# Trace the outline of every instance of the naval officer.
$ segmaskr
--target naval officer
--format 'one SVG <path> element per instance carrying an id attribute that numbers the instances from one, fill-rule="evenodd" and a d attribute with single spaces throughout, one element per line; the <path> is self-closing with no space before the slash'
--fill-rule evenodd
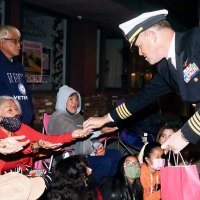
<path id="1" fill-rule="evenodd" d="M 119 25 L 119 27 L 122 31 L 124 35 L 129 42 L 131 46 L 134 45 L 138 48 L 139 55 L 144 57 L 144 59 L 152 65 L 156 64 L 158 73 L 154 77 L 144 88 L 142 91 L 137 94 L 126 99 L 125 102 L 118 106 L 103 117 L 92 117 L 84 122 L 84 130 L 98 128 L 104 125 L 104 124 L 112 121 L 116 123 L 133 115 L 136 115 L 138 111 L 147 106 L 156 100 L 161 96 L 173 91 L 179 93 L 183 102 L 188 102 L 196 104 L 196 111 L 192 117 L 161 147 L 173 150 L 176 153 L 183 149 L 189 142 L 196 143 L 200 140 L 200 106 L 199 108 L 200 100 L 200 28 L 196 27 L 185 32 L 174 32 L 166 18 L 169 12 L 166 9 L 144 13 L 139 16 Z"/>

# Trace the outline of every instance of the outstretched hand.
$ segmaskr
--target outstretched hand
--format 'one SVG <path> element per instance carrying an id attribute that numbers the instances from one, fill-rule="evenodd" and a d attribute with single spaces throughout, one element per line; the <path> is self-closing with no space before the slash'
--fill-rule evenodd
<path id="1" fill-rule="evenodd" d="M 38 142 L 33 143 L 32 148 L 38 150 L 39 148 L 50 149 L 54 149 L 59 147 L 63 144 L 61 143 L 54 143 L 47 141 L 43 140 L 39 140 Z M 90 133 L 91 135 L 92 130 L 84 131 L 81 129 L 77 129 L 72 132 L 72 137 L 75 138 L 82 138 L 88 136 Z"/>
<path id="2" fill-rule="evenodd" d="M 25 146 L 30 143 L 30 140 L 27 140 L 23 142 L 18 141 L 21 140 L 25 138 L 25 136 L 21 135 L 23 136 L 16 136 L 8 137 L 4 139 L 3 138 L 0 142 L 0 153 L 5 155 L 10 154 L 12 154 L 22 150 L 24 146 Z"/>
<path id="3" fill-rule="evenodd" d="M 49 149 L 54 149 L 59 147 L 62 146 L 62 143 L 53 143 L 43 140 L 39 140 L 38 143 L 40 148 Z"/>
<path id="4" fill-rule="evenodd" d="M 90 129 L 86 130 L 81 129 L 77 129 L 72 132 L 72 137 L 75 138 L 81 138 L 86 137 L 91 134 L 93 130 Z"/>
<path id="5" fill-rule="evenodd" d="M 169 139 L 164 143 L 162 144 L 161 148 L 163 149 L 170 150 L 177 154 L 178 153 L 183 149 L 189 144 L 189 141 L 186 140 L 183 135 L 181 131 L 182 130 L 178 130 L 178 131 L 171 135 Z"/>
<path id="6" fill-rule="evenodd" d="M 111 133 L 119 129 L 117 128 L 119 127 L 103 127 L 101 130 L 101 131 L 103 134 L 106 133 Z"/>
<path id="7" fill-rule="evenodd" d="M 95 130 L 94 129 L 100 128 L 105 124 L 109 122 L 111 122 L 111 121 L 108 116 L 109 115 L 106 115 L 102 117 L 91 117 L 85 121 L 84 121 L 83 125 L 84 131 L 86 131 L 91 129 Z"/>

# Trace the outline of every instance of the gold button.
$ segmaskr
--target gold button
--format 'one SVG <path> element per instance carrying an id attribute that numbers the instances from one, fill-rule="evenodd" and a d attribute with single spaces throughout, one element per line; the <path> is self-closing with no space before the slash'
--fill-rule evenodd
<path id="1" fill-rule="evenodd" d="M 194 79 L 194 82 L 198 82 L 198 78 L 196 76 Z"/>
<path id="2" fill-rule="evenodd" d="M 192 106 L 195 107 L 196 107 L 196 104 L 193 103 Z"/>

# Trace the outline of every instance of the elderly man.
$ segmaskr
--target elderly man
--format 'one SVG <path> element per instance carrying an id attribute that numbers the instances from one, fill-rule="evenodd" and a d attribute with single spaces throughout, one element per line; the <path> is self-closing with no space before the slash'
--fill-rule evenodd
<path id="1" fill-rule="evenodd" d="M 3 25 L 1 26 L 0 27 L 0 69 L 1 73 L 0 86 L 0 96 L 5 95 L 13 96 L 13 97 L 19 101 L 23 112 L 22 121 L 26 124 L 30 124 L 32 120 L 33 114 L 33 106 L 31 94 L 30 94 L 26 80 L 23 67 L 17 60 L 16 56 L 19 56 L 21 48 L 21 35 L 18 29 L 12 26 L 7 25 Z"/>
<path id="2" fill-rule="evenodd" d="M 161 96 L 173 91 L 175 91 L 180 94 L 182 101 L 193 103 L 197 105 L 196 112 L 181 129 L 172 136 L 162 147 L 171 149 L 175 152 L 177 152 L 184 148 L 189 142 L 196 143 L 200 140 L 200 117 L 198 108 L 200 104 L 200 59 L 199 55 L 200 51 L 200 27 L 194 28 L 186 32 L 179 33 L 174 31 L 170 26 L 169 22 L 166 19 L 168 12 L 167 10 L 159 10 L 157 11 L 145 13 L 131 20 L 119 25 L 130 44 L 138 47 L 139 55 L 144 57 L 151 65 L 157 64 L 158 72 L 146 87 L 136 95 L 129 98 L 122 104 L 103 117 L 92 117 L 84 122 L 84 127 L 87 131 L 88 127 L 92 129 L 100 127 L 106 123 L 113 121 L 117 123 L 119 121 L 129 117 L 150 104 Z"/>

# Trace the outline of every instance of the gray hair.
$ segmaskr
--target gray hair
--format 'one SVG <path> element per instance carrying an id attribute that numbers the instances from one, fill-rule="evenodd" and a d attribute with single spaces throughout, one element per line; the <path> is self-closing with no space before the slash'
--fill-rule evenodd
<path id="1" fill-rule="evenodd" d="M 20 31 L 15 27 L 14 26 L 6 25 L 1 25 L 0 28 L 0 38 L 7 38 L 10 32 L 11 33 L 16 33 L 20 38 L 21 34 Z"/>
<path id="2" fill-rule="evenodd" d="M 6 101 L 8 100 L 12 100 L 16 105 L 20 112 L 21 114 L 22 112 L 21 107 L 19 101 L 14 98 L 15 97 L 7 96 L 0 96 L 0 106 Z"/>
<path id="3" fill-rule="evenodd" d="M 165 28 L 171 28 L 171 27 L 170 23 L 166 20 L 162 20 L 160 21 L 152 26 L 152 27 Z"/>

